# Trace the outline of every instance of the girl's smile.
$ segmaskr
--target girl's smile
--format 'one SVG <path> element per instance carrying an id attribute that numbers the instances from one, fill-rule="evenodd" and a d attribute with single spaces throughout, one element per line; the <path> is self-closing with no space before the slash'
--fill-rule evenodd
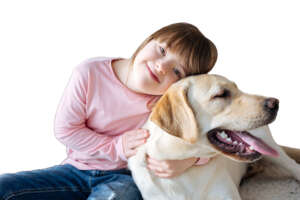
<path id="1" fill-rule="evenodd" d="M 160 42 L 156 40 L 151 40 L 148 44 L 143 47 L 137 55 L 130 69 L 127 86 L 128 87 L 136 92 L 153 95 L 162 95 L 167 89 L 170 85 L 185 76 L 185 72 L 179 56 L 174 54 L 167 48 L 165 44 Z"/>
<path id="2" fill-rule="evenodd" d="M 152 79 L 153 77 L 153 81 L 154 80 L 159 83 L 160 83 L 159 79 L 155 73 L 154 74 L 154 70 L 151 69 L 147 63 L 146 66 L 148 70 L 151 77 Z"/>

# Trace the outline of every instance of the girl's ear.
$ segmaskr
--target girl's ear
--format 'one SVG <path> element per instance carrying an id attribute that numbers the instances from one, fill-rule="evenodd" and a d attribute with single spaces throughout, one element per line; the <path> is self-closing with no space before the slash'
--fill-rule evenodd
<path id="1" fill-rule="evenodd" d="M 168 133 L 177 137 L 181 138 L 186 141 L 190 143 L 195 143 L 197 139 L 198 135 L 198 127 L 194 113 L 190 106 L 188 102 L 187 97 L 188 86 L 181 86 L 177 87 L 173 87 L 169 88 L 165 94 L 161 97 L 153 109 L 150 118 L 151 121 Z"/>

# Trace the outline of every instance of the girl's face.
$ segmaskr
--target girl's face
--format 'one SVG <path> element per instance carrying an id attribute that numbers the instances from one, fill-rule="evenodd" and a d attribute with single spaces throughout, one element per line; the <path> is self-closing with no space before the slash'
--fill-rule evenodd
<path id="1" fill-rule="evenodd" d="M 130 84 L 132 89 L 138 92 L 146 94 L 155 95 L 162 95 L 167 89 L 171 84 L 186 76 L 185 75 L 184 66 L 181 60 L 178 55 L 173 54 L 168 48 L 167 50 L 166 44 L 158 42 L 157 40 L 152 40 L 140 50 L 135 59 L 133 65 L 132 70 L 130 74 L 128 84 Z"/>

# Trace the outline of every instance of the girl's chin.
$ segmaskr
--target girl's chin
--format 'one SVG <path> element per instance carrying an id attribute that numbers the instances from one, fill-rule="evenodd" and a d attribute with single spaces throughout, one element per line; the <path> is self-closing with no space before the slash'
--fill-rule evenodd
<path id="1" fill-rule="evenodd" d="M 147 88 L 145 87 L 140 89 L 141 93 L 149 95 L 162 95 L 162 92 L 158 90 L 156 89 L 158 88 Z"/>
<path id="2" fill-rule="evenodd" d="M 143 77 L 141 76 L 137 78 L 139 79 L 135 79 L 134 86 L 135 84 L 135 91 L 136 91 L 140 93 L 151 95 L 161 95 L 163 92 L 159 89 L 159 85 L 154 81 L 148 77 Z"/>

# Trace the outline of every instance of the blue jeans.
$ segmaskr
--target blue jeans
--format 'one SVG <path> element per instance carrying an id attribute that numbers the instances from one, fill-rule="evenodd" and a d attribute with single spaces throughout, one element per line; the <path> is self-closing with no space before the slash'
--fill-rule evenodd
<path id="1" fill-rule="evenodd" d="M 91 170 L 79 170 L 71 165 L 67 164 L 65 165 L 60 165 L 44 169 L 22 172 L 14 174 L 6 174 L 0 175 L 0 200 L 66 200 L 64 199 L 73 200 L 138 200 L 142 200 L 141 195 L 131 176 L 130 170 L 125 169 L 109 171 Z"/>

